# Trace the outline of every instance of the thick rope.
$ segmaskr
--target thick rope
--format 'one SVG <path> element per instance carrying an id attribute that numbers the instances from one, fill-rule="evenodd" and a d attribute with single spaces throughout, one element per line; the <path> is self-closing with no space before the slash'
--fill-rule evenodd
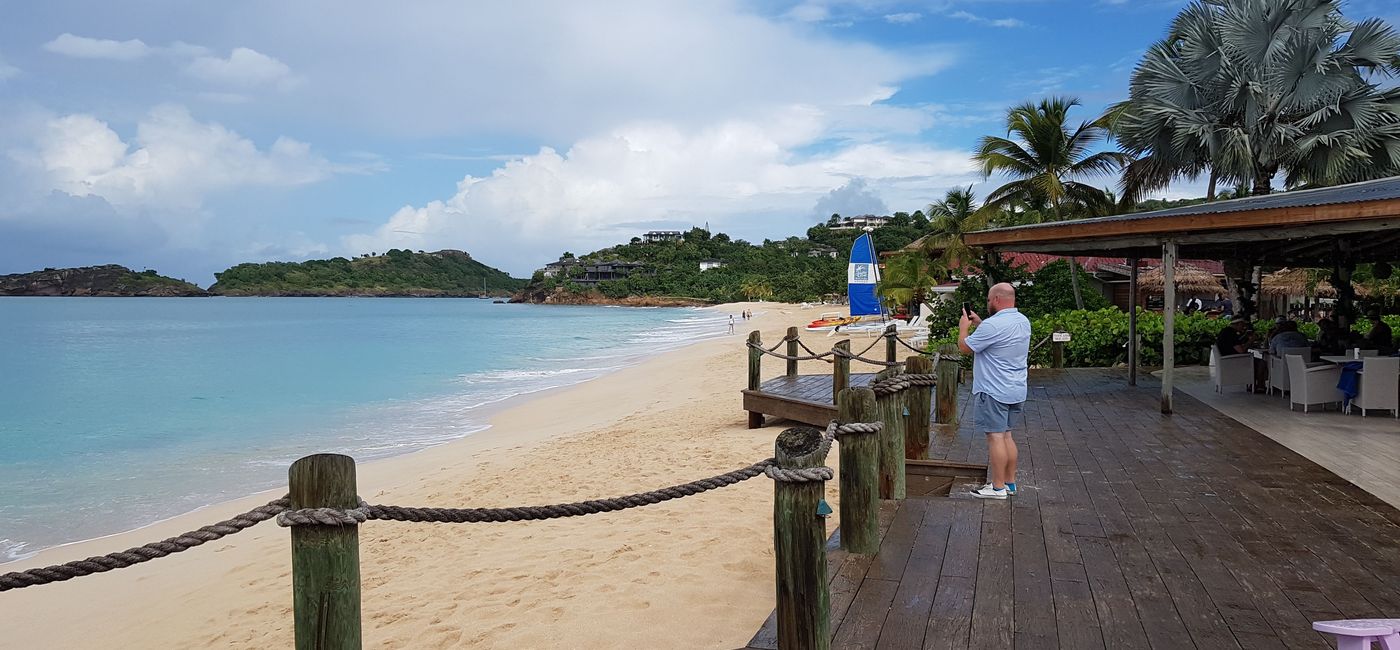
<path id="1" fill-rule="evenodd" d="M 886 361 L 868 358 L 842 350 L 838 348 L 832 351 L 836 356 L 859 361 L 873 365 L 888 367 L 900 366 L 903 362 L 895 361 Z"/>
<path id="2" fill-rule="evenodd" d="M 227 520 L 167 539 L 122 551 L 57 565 L 0 575 L 0 591 L 40 585 L 127 567 L 154 559 L 165 557 L 236 533 L 279 515 L 289 508 L 289 500 L 284 497 Z"/>
<path id="3" fill-rule="evenodd" d="M 760 351 L 763 354 L 786 360 L 798 361 L 815 360 L 820 360 L 833 355 L 833 352 L 819 353 L 814 353 L 810 356 L 788 355 L 765 349 L 752 343 L 746 344 L 752 349 Z"/>
<path id="4" fill-rule="evenodd" d="M 905 373 L 886 378 L 870 385 L 871 390 L 878 396 L 888 395 L 901 392 L 917 386 L 935 386 L 937 382 L 937 376 L 933 374 L 925 374 Z"/>
<path id="5" fill-rule="evenodd" d="M 917 353 L 926 355 L 930 354 L 930 351 L 926 349 L 921 349 L 910 344 L 902 339 L 895 337 L 895 340 L 899 342 L 899 344 L 912 351 Z"/>

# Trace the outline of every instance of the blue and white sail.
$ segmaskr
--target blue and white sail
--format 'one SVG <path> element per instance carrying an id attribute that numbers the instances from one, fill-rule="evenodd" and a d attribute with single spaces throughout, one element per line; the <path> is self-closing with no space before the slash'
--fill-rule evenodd
<path id="1" fill-rule="evenodd" d="M 871 236 L 868 231 L 856 239 L 852 246 L 848 268 L 848 297 L 851 316 L 878 315 L 883 312 L 875 291 L 879 278 L 879 270 Z"/>

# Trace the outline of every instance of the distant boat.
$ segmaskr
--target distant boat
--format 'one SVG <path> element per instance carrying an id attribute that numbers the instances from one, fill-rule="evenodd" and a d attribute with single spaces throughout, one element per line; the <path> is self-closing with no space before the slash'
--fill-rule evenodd
<path id="1" fill-rule="evenodd" d="M 874 290 L 880 278 L 876 255 L 870 233 L 866 232 L 853 242 L 848 265 L 848 294 L 849 316 L 841 316 L 837 314 L 824 314 L 805 328 L 810 331 L 824 331 L 857 325 L 878 324 L 884 321 L 884 311 Z"/>

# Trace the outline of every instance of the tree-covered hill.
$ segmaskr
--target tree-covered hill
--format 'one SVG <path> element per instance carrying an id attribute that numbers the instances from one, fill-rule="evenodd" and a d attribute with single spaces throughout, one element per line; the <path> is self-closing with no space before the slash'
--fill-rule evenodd
<path id="1" fill-rule="evenodd" d="M 185 281 L 162 276 L 153 270 L 138 272 L 119 265 L 111 265 L 57 269 L 52 268 L 25 274 L 0 275 L 0 296 L 117 296 L 172 297 L 205 296 L 206 292 L 195 285 Z"/>
<path id="2" fill-rule="evenodd" d="M 794 302 L 817 300 L 828 294 L 845 294 L 847 254 L 859 231 L 833 230 L 823 225 L 809 230 L 810 239 L 796 237 L 754 244 L 695 227 L 686 233 L 680 241 L 645 243 L 635 237 L 631 243 L 606 248 L 578 257 L 579 266 L 570 266 L 564 277 L 545 277 L 538 272 L 522 297 L 532 301 L 556 291 L 585 292 L 592 288 L 578 282 L 588 265 L 615 261 L 641 263 L 643 267 L 624 279 L 599 281 L 595 289 L 606 298 L 615 300 L 631 296 L 673 296 L 723 302 L 760 298 Z M 909 224 L 876 229 L 877 250 L 891 250 L 902 247 L 923 234 Z M 701 260 L 719 260 L 724 266 L 701 270 Z"/>
<path id="3" fill-rule="evenodd" d="M 283 262 L 243 263 L 216 274 L 217 282 L 209 289 L 213 294 L 235 296 L 429 296 L 460 297 L 484 295 L 505 295 L 522 287 L 525 282 L 475 260 L 463 251 L 445 250 L 429 253 L 392 249 L 382 255 L 372 254 L 351 259 L 340 257 L 296 263 Z"/>

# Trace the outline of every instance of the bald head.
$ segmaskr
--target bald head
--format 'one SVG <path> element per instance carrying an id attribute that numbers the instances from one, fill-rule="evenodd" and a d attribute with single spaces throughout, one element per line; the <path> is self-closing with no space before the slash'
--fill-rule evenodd
<path id="1" fill-rule="evenodd" d="M 988 305 L 990 313 L 995 313 L 1001 310 L 1015 306 L 1016 293 L 1014 287 L 1008 283 L 999 283 L 994 285 L 989 289 L 988 298 Z"/>

